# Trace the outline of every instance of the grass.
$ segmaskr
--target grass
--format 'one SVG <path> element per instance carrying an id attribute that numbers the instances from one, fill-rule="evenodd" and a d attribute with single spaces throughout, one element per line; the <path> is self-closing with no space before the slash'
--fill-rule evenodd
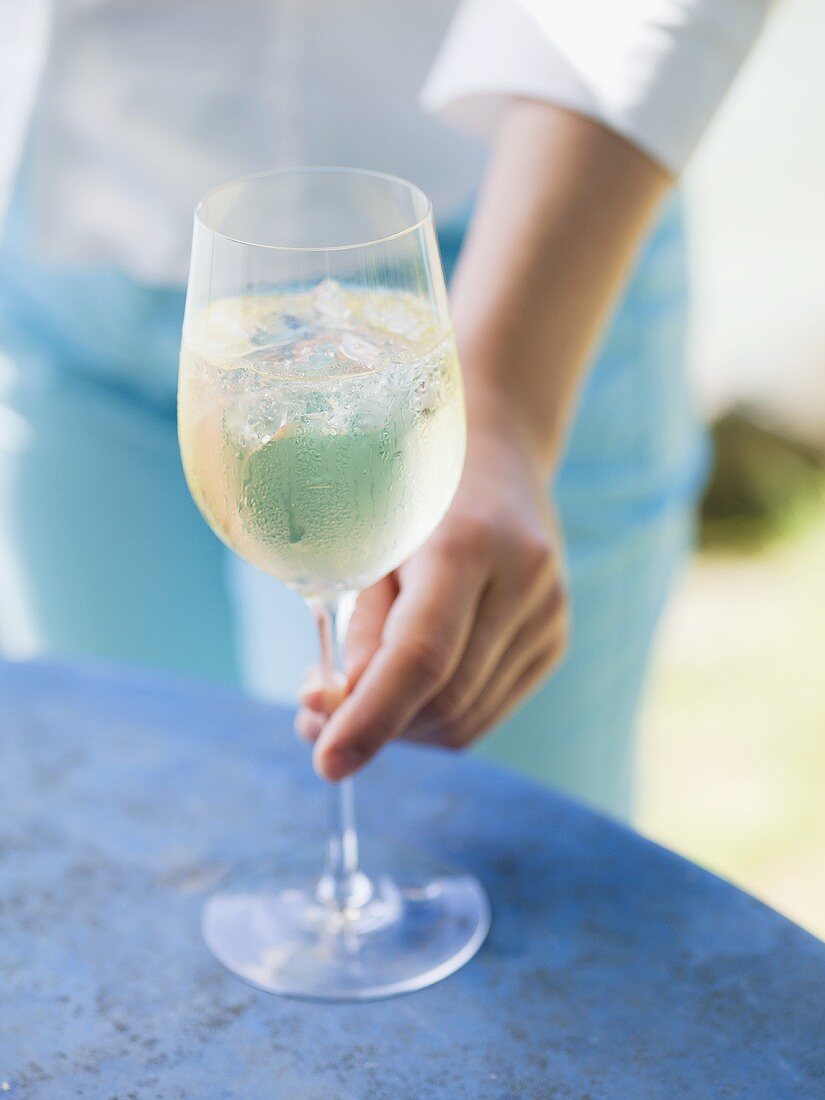
<path id="1" fill-rule="evenodd" d="M 640 827 L 649 835 L 752 892 L 825 939 L 825 493 L 821 468 L 815 473 L 808 454 L 799 467 L 782 447 L 783 477 L 772 442 L 759 435 L 750 469 L 761 485 L 771 482 L 771 492 L 751 498 L 765 510 L 762 523 L 751 505 L 732 517 L 707 508 L 704 543 L 674 601 L 663 626 L 642 732 Z M 740 502 L 749 491 L 738 489 Z"/>

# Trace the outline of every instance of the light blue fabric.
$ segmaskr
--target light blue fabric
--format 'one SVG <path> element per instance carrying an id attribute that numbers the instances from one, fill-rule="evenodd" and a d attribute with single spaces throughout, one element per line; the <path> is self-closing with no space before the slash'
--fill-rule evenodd
<path id="1" fill-rule="evenodd" d="M 316 658 L 311 619 L 298 598 L 229 555 L 199 517 L 185 489 L 177 449 L 173 403 L 183 291 L 140 287 L 113 270 L 61 271 L 46 268 L 30 252 L 18 207 L 0 250 L 0 637 L 9 652 L 93 653 L 231 681 L 240 678 L 262 694 L 291 699 L 305 665 Z M 672 205 L 647 244 L 582 395 L 556 491 L 567 543 L 573 608 L 573 642 L 563 669 L 478 750 L 623 816 L 631 809 L 634 729 L 653 632 L 671 582 L 689 544 L 693 509 L 706 464 L 706 445 L 692 408 L 682 360 L 686 301 L 683 230 L 678 206 Z M 442 232 L 445 265 L 451 268 L 464 233 L 463 221 Z"/>
<path id="2" fill-rule="evenodd" d="M 696 413 L 685 366 L 685 342 L 688 300 L 684 229 L 679 205 L 670 205 L 641 255 L 634 275 L 606 333 L 592 373 L 582 395 L 555 491 L 568 551 L 572 605 L 572 640 L 565 663 L 537 694 L 479 748 L 484 755 L 561 786 L 618 815 L 631 815 L 634 773 L 634 736 L 655 629 L 667 596 L 692 542 L 696 502 L 708 469 L 709 445 Z"/>

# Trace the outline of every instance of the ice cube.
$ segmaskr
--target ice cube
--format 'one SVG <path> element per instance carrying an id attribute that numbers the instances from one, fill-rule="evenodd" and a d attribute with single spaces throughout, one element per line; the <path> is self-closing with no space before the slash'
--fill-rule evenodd
<path id="1" fill-rule="evenodd" d="M 328 370 L 331 364 L 335 363 L 337 356 L 336 347 L 328 341 L 311 340 L 297 343 L 293 349 L 295 365 L 303 370 L 311 371 Z"/>
<path id="2" fill-rule="evenodd" d="M 428 326 L 429 319 L 419 303 L 411 296 L 388 291 L 374 293 L 365 302 L 364 317 L 372 325 L 386 333 L 390 333 L 404 337 L 411 341 L 419 340 Z"/>
<path id="3" fill-rule="evenodd" d="M 371 367 L 377 365 L 380 361 L 381 354 L 380 349 L 363 337 L 355 333 L 346 333 L 341 340 L 340 345 L 341 353 L 348 359 Z"/>
<path id="4" fill-rule="evenodd" d="M 313 292 L 316 311 L 326 323 L 346 322 L 352 313 L 345 291 L 338 282 L 330 278 L 326 278 L 317 284 Z"/>

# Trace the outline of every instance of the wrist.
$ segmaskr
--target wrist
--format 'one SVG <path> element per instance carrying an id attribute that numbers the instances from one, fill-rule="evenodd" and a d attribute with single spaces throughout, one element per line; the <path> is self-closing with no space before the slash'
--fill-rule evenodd
<path id="1" fill-rule="evenodd" d="M 544 484 L 555 468 L 561 445 L 561 434 L 552 423 L 540 422 L 524 408 L 523 403 L 503 386 L 481 385 L 465 376 L 468 429 L 468 458 L 471 462 L 477 456 L 487 458 L 506 454 L 509 463 L 537 482 Z"/>

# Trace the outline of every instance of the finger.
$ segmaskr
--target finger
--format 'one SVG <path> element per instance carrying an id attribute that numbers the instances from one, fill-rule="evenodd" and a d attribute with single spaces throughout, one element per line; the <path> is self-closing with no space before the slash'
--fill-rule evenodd
<path id="1" fill-rule="evenodd" d="M 549 571 L 541 584 L 526 587 L 522 593 L 515 595 L 510 584 L 491 584 L 485 592 L 471 636 L 458 667 L 449 682 L 427 705 L 420 717 L 425 721 L 448 723 L 467 712 L 481 695 L 487 692 L 507 653 L 510 666 L 520 652 L 534 647 L 545 635 L 560 627 L 555 623 L 564 613 L 564 592 L 555 574 Z"/>
<path id="2" fill-rule="evenodd" d="M 335 781 L 353 772 L 382 746 L 405 728 L 425 702 L 449 679 L 460 659 L 473 625 L 486 575 L 485 569 L 468 567 L 468 562 L 447 547 L 438 546 L 416 554 L 404 567 L 399 593 L 386 619 L 381 643 L 352 692 L 329 720 L 314 750 L 315 767 L 322 776 Z"/>
<path id="3" fill-rule="evenodd" d="M 560 644 L 548 655 L 542 654 L 522 670 L 517 678 L 488 710 L 480 706 L 477 713 L 471 712 L 465 717 L 464 746 L 468 745 L 497 726 L 527 700 L 530 696 L 559 666 L 563 658 L 564 646 Z"/>
<path id="4" fill-rule="evenodd" d="M 399 586 L 396 574 L 391 574 L 359 594 L 347 631 L 345 664 L 348 683 L 351 689 L 358 680 L 379 647 L 387 617 L 399 592 Z"/>
<path id="5" fill-rule="evenodd" d="M 451 750 L 463 750 L 498 725 L 530 696 L 534 690 L 551 675 L 562 659 L 564 647 L 559 643 L 553 650 L 543 652 L 515 673 L 515 678 L 507 682 L 496 696 L 483 699 L 454 726 L 448 735 L 434 730 L 412 733 L 403 739 Z"/>
<path id="6" fill-rule="evenodd" d="M 490 717 L 506 708 L 511 709 L 519 701 L 515 694 L 527 668 L 543 667 L 546 675 L 558 661 L 566 645 L 568 627 L 566 605 L 556 596 L 543 603 L 513 640 L 503 656 L 494 674 L 470 706 L 464 711 L 446 718 L 432 717 L 429 706 L 404 735 L 406 739 L 458 748 L 463 747 L 489 727 Z"/>
<path id="7" fill-rule="evenodd" d="M 317 665 L 310 668 L 299 689 L 299 700 L 303 707 L 328 715 L 334 711 L 357 680 L 379 644 L 384 621 L 397 592 L 397 582 L 390 576 L 360 593 L 348 625 L 345 650 L 346 675 L 338 674 L 333 684 L 325 682 L 322 669 Z"/>
<path id="8" fill-rule="evenodd" d="M 313 743 L 318 739 L 328 718 L 327 714 L 306 708 L 302 708 L 296 715 L 294 725 L 295 731 L 299 737 L 308 742 Z"/>
<path id="9" fill-rule="evenodd" d="M 343 674 L 336 674 L 332 682 L 324 680 L 322 670 L 317 666 L 312 666 L 299 689 L 299 700 L 303 707 L 324 715 L 329 715 L 337 708 L 346 693 L 347 682 Z"/>

